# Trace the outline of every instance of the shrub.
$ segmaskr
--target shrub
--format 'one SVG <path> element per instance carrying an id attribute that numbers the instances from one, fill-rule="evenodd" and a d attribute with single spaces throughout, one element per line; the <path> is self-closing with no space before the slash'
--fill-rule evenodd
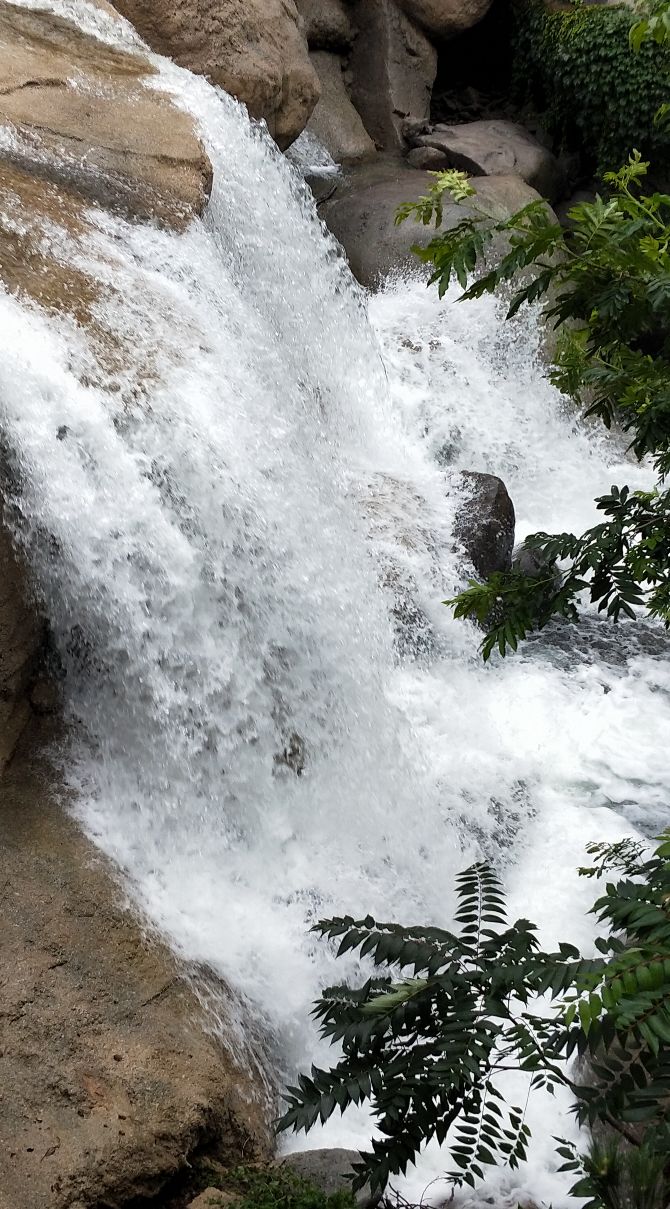
<path id="1" fill-rule="evenodd" d="M 549 6 L 544 0 L 516 0 L 513 4 L 514 26 L 514 71 L 517 90 L 543 112 L 547 128 L 559 140 L 578 147 L 591 161 L 591 167 L 599 172 L 624 161 L 634 146 L 647 158 L 653 158 L 659 170 L 670 166 L 670 139 L 666 128 L 655 123 L 655 116 L 670 91 L 670 50 L 661 42 L 639 39 L 639 54 L 630 54 L 630 35 L 637 21 L 636 13 L 628 6 L 575 3 Z"/>
<path id="2" fill-rule="evenodd" d="M 610 195 L 580 204 L 570 210 L 571 228 L 564 232 L 542 201 L 533 202 L 506 221 L 494 223 L 484 214 L 470 214 L 452 229 L 438 232 L 427 247 L 413 249 L 433 269 L 430 281 L 443 295 L 454 277 L 464 289 L 461 302 L 494 292 L 509 282 L 514 288 L 508 318 L 527 302 L 542 301 L 545 318 L 562 329 L 550 377 L 554 383 L 609 427 L 615 425 L 627 433 L 637 458 L 651 458 L 660 478 L 654 492 L 635 492 L 615 486 L 595 503 L 605 519 L 582 535 L 537 533 L 525 540 L 548 575 L 529 578 L 516 571 L 495 574 L 484 584 L 474 583 L 450 603 L 459 617 L 471 617 L 490 628 L 482 646 L 485 660 L 496 646 L 503 655 L 531 630 L 544 627 L 556 614 L 575 621 L 581 594 L 588 590 L 593 603 L 615 621 L 622 615 L 634 618 L 641 607 L 670 626 L 670 494 L 665 482 L 670 469 L 670 194 L 641 192 L 648 166 L 637 151 L 623 170 L 605 175 Z M 440 173 L 428 195 L 399 208 L 397 222 L 413 216 L 417 221 L 439 225 L 445 192 L 459 200 L 474 192 L 462 173 Z M 486 267 L 486 255 L 496 237 L 504 237 L 509 250 L 492 269 Z M 470 278 L 480 264 L 480 276 Z"/>

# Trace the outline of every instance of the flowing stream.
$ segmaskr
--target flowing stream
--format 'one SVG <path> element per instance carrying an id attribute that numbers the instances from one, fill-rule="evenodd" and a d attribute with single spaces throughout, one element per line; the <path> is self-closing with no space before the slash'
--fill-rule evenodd
<path id="1" fill-rule="evenodd" d="M 319 988 L 351 971 L 307 932 L 314 918 L 344 911 L 403 921 L 449 923 L 455 872 L 483 854 L 505 875 L 513 911 L 536 919 L 548 944 L 557 937 L 588 945 L 593 925 L 583 916 L 594 889 L 574 876 L 587 840 L 656 829 L 668 818 L 670 678 L 662 633 L 642 622 L 614 630 L 595 619 L 529 643 L 517 657 L 482 666 L 475 629 L 453 621 L 441 603 L 469 573 L 452 534 L 460 468 L 500 473 L 516 503 L 519 537 L 537 528 L 581 528 L 593 521 L 593 497 L 614 482 L 642 485 L 650 478 L 612 439 L 584 426 L 541 376 L 535 316 L 505 324 L 493 300 L 461 306 L 413 279 L 393 281 L 372 298 L 360 291 L 320 222 L 300 175 L 229 97 L 158 58 L 161 85 L 196 117 L 216 174 L 206 219 L 178 235 L 105 216 L 84 246 L 61 235 L 61 255 L 99 279 L 96 324 L 133 357 L 106 366 L 87 331 L 1 295 L 0 423 L 15 487 L 13 515 L 30 552 L 62 662 L 73 738 L 62 758 L 78 816 L 95 842 L 119 864 L 133 900 L 185 958 L 224 974 L 270 1038 L 278 1068 L 291 1073 L 317 1052 L 308 1009 Z M 498 1173 L 486 1193 L 561 1203 L 566 1184 L 554 1175 L 550 1135 L 520 1174 Z M 353 1114 L 307 1144 L 365 1144 L 365 1122 Z M 119 30 L 79 0 L 52 6 L 112 41 Z M 432 1151 L 405 1187 L 415 1195 L 442 1167 Z M 575 1127 L 554 1115 L 538 1125 L 567 1136 Z"/>

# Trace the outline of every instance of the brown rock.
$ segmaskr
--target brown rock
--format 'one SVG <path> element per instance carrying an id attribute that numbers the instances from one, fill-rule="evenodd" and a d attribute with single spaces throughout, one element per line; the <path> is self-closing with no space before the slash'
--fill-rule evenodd
<path id="1" fill-rule="evenodd" d="M 407 118 L 422 119 L 429 115 L 431 94 L 437 67 L 437 52 L 427 38 L 391 0 L 357 0 L 352 11 L 358 31 L 350 61 L 350 70 L 352 75 L 351 96 L 368 132 L 379 148 L 396 153 L 404 150 L 403 126 Z"/>
<path id="2" fill-rule="evenodd" d="M 59 255 L 57 232 L 72 240 L 73 245 L 91 229 L 86 201 L 73 189 L 34 176 L 30 171 L 0 160 L 0 278 L 10 292 L 31 298 L 46 309 L 67 312 L 79 322 L 88 323 L 91 318 L 92 307 L 98 296 L 98 285 L 94 280 Z M 22 222 L 16 223 L 17 213 L 21 215 Z"/>
<path id="3" fill-rule="evenodd" d="M 422 271 L 419 261 L 411 252 L 412 245 L 425 245 L 433 238 L 434 229 L 408 220 L 400 226 L 394 225 L 398 206 L 425 193 L 434 183 L 434 177 L 408 167 L 404 161 L 393 162 L 381 161 L 353 167 L 330 199 L 320 207 L 320 213 L 329 228 L 344 247 L 353 273 L 361 283 L 374 288 L 389 272 L 408 269 Z M 472 202 L 459 204 L 446 201 L 443 207 L 443 226 L 454 226 L 475 206 L 497 221 L 506 218 L 540 196 L 517 176 L 475 178 L 472 183 L 477 192 Z"/>
<path id="4" fill-rule="evenodd" d="M 520 125 L 506 120 L 482 120 L 456 125 L 439 125 L 414 140 L 420 147 L 436 149 L 444 155 L 445 166 L 456 168 L 475 176 L 518 175 L 543 196 L 554 202 L 564 189 L 564 173 L 553 154 Z"/>
<path id="5" fill-rule="evenodd" d="M 52 679 L 40 678 L 33 685 L 30 692 L 30 704 L 35 713 L 42 716 L 57 715 L 60 711 L 62 701 L 58 683 Z"/>
<path id="6" fill-rule="evenodd" d="M 410 166 L 416 169 L 426 171 L 439 171 L 445 169 L 449 166 L 447 158 L 444 152 L 436 148 L 429 146 L 421 146 L 411 149 L 407 156 L 407 161 Z"/>
<path id="7" fill-rule="evenodd" d="M 348 49 L 353 40 L 354 32 L 349 14 L 341 0 L 296 0 L 298 10 L 303 20 L 305 33 L 310 49 L 321 50 L 342 51 Z"/>
<path id="8" fill-rule="evenodd" d="M 98 1204 L 113 1209 L 157 1196 L 167 1181 L 186 1169 L 190 1155 L 205 1150 L 228 1165 L 269 1156 L 272 1146 L 265 1101 L 247 1069 L 204 1030 L 201 1003 L 184 980 L 174 958 L 130 916 L 104 862 L 48 792 L 54 771 L 40 764 L 35 748 L 25 740 L 3 779 L 0 800 L 0 845 L 3 873 L 0 948 L 0 1206 L 4 1209 L 85 1209 Z M 43 730 L 32 739 L 55 740 L 54 730 Z M 216 1006 L 225 1005 L 221 986 Z"/>
<path id="9" fill-rule="evenodd" d="M 470 28 L 481 20 L 491 6 L 492 0 L 398 0 L 409 17 L 431 34 L 441 39 L 449 39 Z"/>
<path id="10" fill-rule="evenodd" d="M 349 97 L 343 75 L 344 63 L 340 56 L 324 51 L 315 51 L 310 57 L 320 80 L 321 88 L 321 97 L 306 128 L 316 135 L 337 162 L 369 158 L 375 155 L 376 149 Z"/>
<path id="11" fill-rule="evenodd" d="M 241 1198 L 233 1193 L 214 1187 L 205 1190 L 191 1202 L 188 1209 L 234 1209 L 234 1205 L 239 1204 Z"/>
<path id="12" fill-rule="evenodd" d="M 179 227 L 205 208 L 211 185 L 211 166 L 196 135 L 191 117 L 176 108 L 170 98 L 142 84 L 155 71 L 145 57 L 116 50 L 85 34 L 60 17 L 47 12 L 16 7 L 1 0 L 0 5 L 0 122 L 17 133 L 16 147 L 4 152 L 3 159 L 57 184 L 65 184 L 86 199 L 121 208 L 133 216 L 158 218 Z"/>
<path id="13" fill-rule="evenodd" d="M 153 49 L 170 56 L 179 64 L 207 77 L 245 103 L 253 117 L 266 119 L 270 132 L 282 148 L 287 147 L 304 128 L 319 96 L 318 80 L 310 63 L 294 0 L 118 0 L 115 7 L 131 21 Z"/>

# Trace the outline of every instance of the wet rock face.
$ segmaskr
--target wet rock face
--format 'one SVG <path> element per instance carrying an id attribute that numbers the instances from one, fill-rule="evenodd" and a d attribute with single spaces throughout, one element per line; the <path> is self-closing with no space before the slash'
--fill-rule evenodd
<path id="1" fill-rule="evenodd" d="M 263 1097 L 261 1081 L 205 1031 L 202 1006 L 183 978 L 173 957 L 125 911 L 121 896 L 103 860 L 63 812 L 48 787 L 54 772 L 40 764 L 35 749 L 25 739 L 2 781 L 0 796 L 0 853 L 3 868 L 1 953 L 2 1007 L 0 1014 L 0 1209 L 116 1209 L 159 1194 L 168 1182 L 188 1170 L 189 1157 L 204 1150 L 228 1165 L 271 1156 L 270 1109 Z M 55 739 L 53 724 L 43 723 L 35 739 Z M 217 1008 L 225 1007 L 227 990 L 219 984 Z"/>
<path id="2" fill-rule="evenodd" d="M 153 49 L 174 59 L 177 63 L 205 76 L 245 103 L 253 117 L 265 119 L 271 133 L 281 148 L 287 147 L 304 128 L 319 96 L 319 84 L 309 58 L 298 12 L 293 0 L 118 0 L 116 6 L 132 23 Z"/>
<path id="3" fill-rule="evenodd" d="M 0 124 L 7 132 L 0 151 L 1 164 L 28 172 L 35 180 L 66 188 L 85 201 L 122 209 L 132 217 L 156 218 L 178 228 L 205 208 L 211 186 L 211 167 L 198 139 L 190 116 L 177 109 L 167 95 L 145 88 L 143 81 L 155 73 L 146 57 L 114 49 L 51 13 L 0 3 Z"/>
<path id="4" fill-rule="evenodd" d="M 502 480 L 496 476 L 480 472 L 466 471 L 461 474 L 464 498 L 456 520 L 455 535 L 463 547 L 478 576 L 485 579 L 495 572 L 511 570 L 515 528 L 515 515 L 513 503 Z"/>
<path id="5" fill-rule="evenodd" d="M 45 628 L 32 601 L 26 576 L 7 533 L 0 526 L 0 775 L 12 756 L 16 745 L 30 718 L 30 695 L 32 683 L 44 643 Z"/>

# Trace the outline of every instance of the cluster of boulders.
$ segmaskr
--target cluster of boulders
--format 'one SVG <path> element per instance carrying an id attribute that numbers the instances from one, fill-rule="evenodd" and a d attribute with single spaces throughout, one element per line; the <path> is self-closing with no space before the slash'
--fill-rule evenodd
<path id="1" fill-rule="evenodd" d="M 263 119 L 280 147 L 286 149 L 304 129 L 316 135 L 336 162 L 363 167 L 328 189 L 336 195 L 322 215 L 345 248 L 358 279 L 369 286 L 390 269 L 406 263 L 416 234 L 410 223 L 401 230 L 394 227 L 396 205 L 419 194 L 428 182 L 401 169 L 437 170 L 454 166 L 489 182 L 477 191 L 497 218 L 541 195 L 555 201 L 564 189 L 561 169 L 551 151 L 522 127 L 510 121 L 481 120 L 457 125 L 430 124 L 430 109 L 440 47 L 483 19 L 493 0 L 167 0 L 116 0 L 115 8 L 131 21 L 150 47 L 214 81 L 244 102 L 253 118 Z M 112 51 L 109 56 L 120 130 L 129 102 L 138 110 L 128 127 L 136 144 L 102 148 L 102 170 L 116 169 L 134 208 L 142 203 L 137 177 L 157 187 L 172 214 L 198 209 L 208 194 L 206 165 L 183 113 L 166 125 L 166 102 L 157 95 L 140 97 L 135 84 L 150 66 L 120 78 Z M 12 90 L 4 106 L 8 119 L 40 118 L 39 97 L 31 84 L 24 97 Z M 68 127 L 82 118 L 72 95 L 65 91 L 57 105 L 63 125 L 55 132 L 58 154 L 67 149 Z M 41 90 L 47 109 L 54 94 L 52 84 Z M 98 68 L 89 59 L 82 68 L 90 77 Z M 89 176 L 95 180 L 99 160 L 91 158 Z M 100 142 L 100 131 L 92 130 L 92 143 Z M 68 43 L 65 60 L 74 58 Z M 515 179 L 529 187 L 520 191 Z"/>
<path id="2" fill-rule="evenodd" d="M 264 118 L 280 146 L 286 147 L 305 127 L 314 109 L 313 128 L 334 142 L 345 136 L 346 157 L 356 158 L 380 149 L 402 149 L 402 121 L 408 117 L 427 118 L 437 65 L 437 45 L 471 27 L 484 16 L 492 0 L 295 0 L 143 0 L 117 0 L 116 6 L 154 49 L 205 75 L 245 102 L 253 117 Z"/>

